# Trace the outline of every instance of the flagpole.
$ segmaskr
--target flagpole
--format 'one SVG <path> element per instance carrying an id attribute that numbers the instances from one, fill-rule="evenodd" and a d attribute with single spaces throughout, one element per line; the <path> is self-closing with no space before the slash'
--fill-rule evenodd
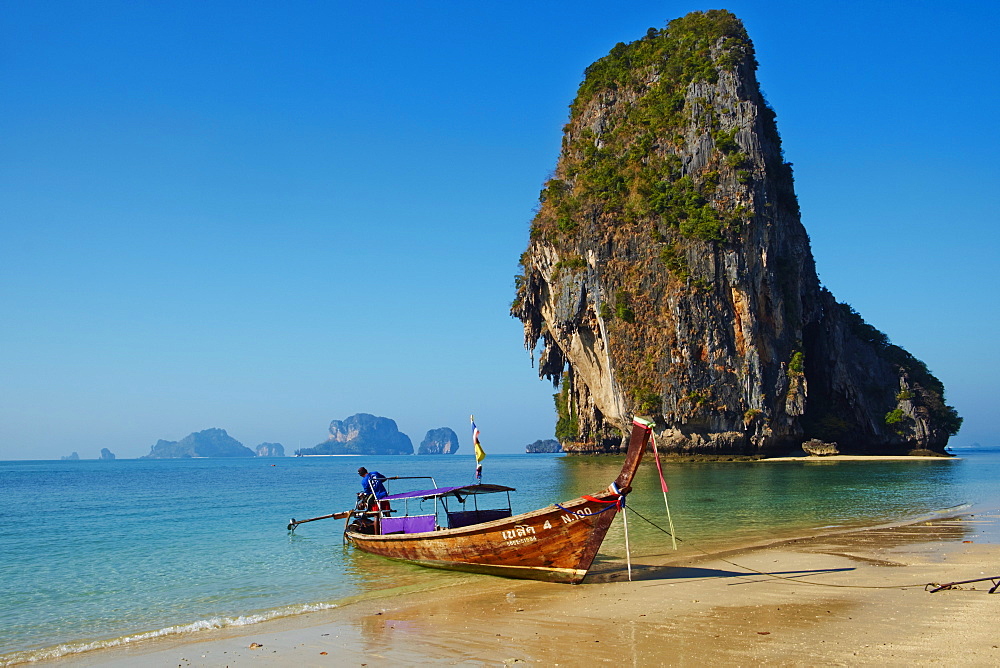
<path id="1" fill-rule="evenodd" d="M 481 483 L 482 479 L 482 461 L 487 456 L 481 445 L 479 439 L 479 430 L 474 420 L 474 415 L 470 415 L 470 422 L 472 426 L 472 437 L 476 462 L 476 475 L 475 475 L 477 483 Z"/>

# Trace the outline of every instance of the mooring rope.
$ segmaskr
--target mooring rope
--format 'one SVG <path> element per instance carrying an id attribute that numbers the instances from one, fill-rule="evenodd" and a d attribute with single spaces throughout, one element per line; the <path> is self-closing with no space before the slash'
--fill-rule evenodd
<path id="1" fill-rule="evenodd" d="M 650 438 L 652 443 L 654 456 L 660 482 L 670 530 L 669 534 L 672 540 L 672 545 L 674 550 L 678 549 L 675 535 L 674 534 L 674 527 L 667 497 L 669 489 L 665 480 L 662 469 L 655 438 L 655 434 L 652 428 L 650 428 Z"/>
<path id="2" fill-rule="evenodd" d="M 751 573 L 772 578 L 793 584 L 840 588 L 875 589 L 902 589 L 918 587 L 925 588 L 934 583 L 910 583 L 894 585 L 852 585 L 815 582 L 798 578 L 783 576 L 758 570 L 715 555 L 701 548 L 689 541 L 675 536 L 638 512 L 632 506 L 627 506 L 626 510 L 630 511 L 660 531 L 674 538 L 678 541 L 683 542 L 706 556 L 712 557 L 730 565 L 743 569 Z"/>

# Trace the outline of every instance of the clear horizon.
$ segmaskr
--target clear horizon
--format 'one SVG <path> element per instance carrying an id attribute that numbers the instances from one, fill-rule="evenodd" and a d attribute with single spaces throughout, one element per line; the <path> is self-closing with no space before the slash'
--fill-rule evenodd
<path id="1" fill-rule="evenodd" d="M 0 309 L 0 459 L 58 459 L 75 451 L 92 460 L 105 446 L 123 460 L 147 455 L 153 444 L 217 426 L 248 447 L 277 441 L 289 452 L 324 441 L 330 421 L 362 412 L 392 418 L 417 445 L 427 430 L 448 425 L 459 435 L 461 454 L 472 451 L 468 415 L 474 412 L 487 453 L 517 453 L 534 440 L 552 438 L 555 421 L 551 384 L 538 380 L 518 322 L 507 315 L 518 261 L 541 186 L 556 165 L 564 122 L 585 68 L 613 48 L 700 7 L 678 2 L 424 3 L 332 4 L 61 2 L 4 3 L 0 73 L 8 96 L 0 111 Z M 991 401 L 1000 391 L 1000 362 L 991 349 L 998 318 L 1000 227 L 995 199 L 1000 141 L 995 126 L 997 54 L 992 35 L 1000 7 L 986 2 L 845 3 L 739 2 L 725 4 L 743 21 L 756 48 L 761 87 L 773 107 L 822 284 L 940 377 L 965 424 L 950 446 L 999 445 Z"/>

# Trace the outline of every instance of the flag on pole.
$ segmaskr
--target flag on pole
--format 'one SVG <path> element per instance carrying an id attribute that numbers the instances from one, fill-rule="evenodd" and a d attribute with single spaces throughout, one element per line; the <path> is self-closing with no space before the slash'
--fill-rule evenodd
<path id="1" fill-rule="evenodd" d="M 470 416 L 470 421 L 472 425 L 473 432 L 472 436 L 474 447 L 477 466 L 476 467 L 476 476 L 477 480 L 481 480 L 482 468 L 481 462 L 487 456 L 481 445 L 479 438 L 480 432 L 474 421 L 474 416 Z"/>

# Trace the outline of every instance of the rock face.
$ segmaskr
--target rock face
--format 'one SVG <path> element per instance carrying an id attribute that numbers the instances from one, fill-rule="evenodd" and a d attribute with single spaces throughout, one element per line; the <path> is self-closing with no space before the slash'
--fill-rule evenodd
<path id="1" fill-rule="evenodd" d="M 839 454 L 838 443 L 827 443 L 817 439 L 811 439 L 803 443 L 801 447 L 806 454 L 812 456 L 830 456 Z"/>
<path id="2" fill-rule="evenodd" d="M 413 454 L 413 446 L 409 437 L 399 431 L 394 420 L 367 414 L 356 414 L 342 421 L 334 419 L 330 424 L 328 440 L 311 448 L 304 448 L 296 451 L 296 455 L 329 455 L 352 454 L 382 455 Z"/>
<path id="3" fill-rule="evenodd" d="M 254 457 L 255 453 L 228 435 L 224 429 L 213 428 L 190 434 L 179 442 L 160 440 L 151 448 L 151 453 L 142 458 L 183 458 L 206 457 Z"/>
<path id="4" fill-rule="evenodd" d="M 76 461 L 80 460 L 78 453 L 74 451 L 70 455 L 61 457 L 61 460 L 66 461 Z"/>
<path id="5" fill-rule="evenodd" d="M 115 460 L 115 454 L 111 452 L 108 448 L 102 448 L 100 455 L 100 460 Z"/>
<path id="6" fill-rule="evenodd" d="M 283 445 L 279 443 L 260 443 L 255 449 L 257 457 L 284 457 L 285 455 Z"/>
<path id="7" fill-rule="evenodd" d="M 418 448 L 417 454 L 424 455 L 454 454 L 458 450 L 459 446 L 458 438 L 455 432 L 451 428 L 445 427 L 429 430 L 420 444 Z"/>
<path id="8" fill-rule="evenodd" d="M 675 451 L 710 454 L 774 454 L 792 451 L 809 438 L 838 442 L 843 453 L 889 453 L 924 447 L 941 452 L 962 421 L 944 401 L 944 387 L 923 365 L 820 286 L 793 187 L 791 164 L 784 161 L 774 113 L 759 93 L 753 47 L 740 21 L 727 11 L 715 10 L 683 17 L 631 44 L 621 44 L 588 68 L 571 111 L 555 173 L 542 190 L 510 313 L 523 321 L 526 347 L 532 352 L 541 341 L 538 372 L 558 386 L 556 435 L 568 452 L 617 452 L 633 413 L 654 418 L 658 443 Z"/>
<path id="9" fill-rule="evenodd" d="M 547 439 L 545 440 L 538 440 L 526 446 L 526 453 L 556 453 L 563 452 L 563 449 L 559 441 L 552 439 Z"/>

